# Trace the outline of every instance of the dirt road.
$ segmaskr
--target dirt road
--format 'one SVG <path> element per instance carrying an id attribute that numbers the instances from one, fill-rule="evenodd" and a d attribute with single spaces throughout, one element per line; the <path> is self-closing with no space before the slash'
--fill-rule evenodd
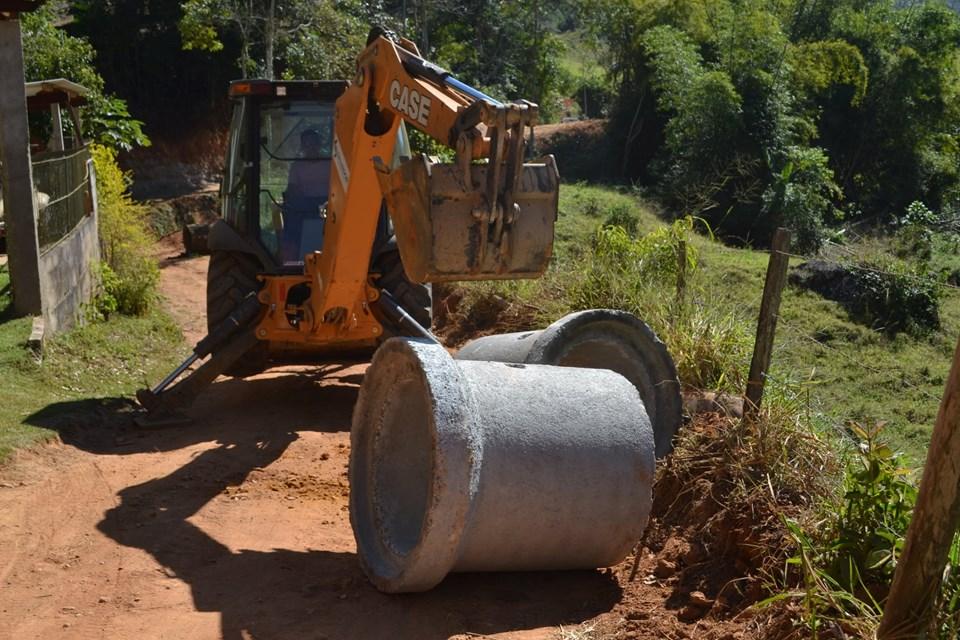
<path id="1" fill-rule="evenodd" d="M 299 367 L 280 370 L 245 381 L 221 380 L 191 408 L 191 426 L 149 431 L 137 430 L 117 402 L 91 410 L 91 403 L 77 405 L 77 421 L 61 427 L 61 442 L 19 454 L 0 474 L 0 639 L 34 638 L 316 639 L 496 637 L 525 639 L 558 637 L 560 625 L 576 624 L 613 609 L 622 594 L 614 573 L 596 571 L 557 573 L 453 576 L 429 594 L 382 596 L 367 583 L 359 569 L 349 522 L 347 475 L 350 415 L 364 370 L 358 367 L 324 376 L 324 369 Z M 202 334 L 205 260 L 168 258 L 163 261 L 163 288 L 170 309 L 193 341 Z"/>

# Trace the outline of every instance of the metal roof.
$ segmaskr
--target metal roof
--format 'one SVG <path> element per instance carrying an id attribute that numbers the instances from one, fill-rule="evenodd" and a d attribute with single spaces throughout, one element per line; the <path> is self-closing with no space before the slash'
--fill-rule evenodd
<path id="1" fill-rule="evenodd" d="M 81 85 L 62 78 L 25 83 L 25 93 L 29 107 L 37 107 L 55 103 L 77 105 L 85 103 L 85 96 L 89 93 L 89 89 Z"/>
<path id="2" fill-rule="evenodd" d="M 45 92 L 63 92 L 73 97 L 85 96 L 89 93 L 89 89 L 81 85 L 62 78 L 46 80 L 25 83 L 25 92 L 27 97 L 32 97 Z"/>

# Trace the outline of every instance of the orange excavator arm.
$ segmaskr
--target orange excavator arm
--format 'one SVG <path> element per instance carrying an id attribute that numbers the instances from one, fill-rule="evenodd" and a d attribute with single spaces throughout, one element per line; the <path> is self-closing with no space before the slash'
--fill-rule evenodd
<path id="1" fill-rule="evenodd" d="M 533 102 L 502 103 L 454 79 L 448 72 L 422 59 L 413 43 L 374 33 L 357 61 L 356 73 L 348 89 L 336 102 L 332 165 L 323 249 L 305 258 L 304 282 L 310 282 L 311 296 L 304 306 L 306 321 L 298 326 L 296 340 L 345 340 L 348 334 L 375 325 L 368 308 L 380 294 L 369 274 L 372 245 L 383 200 L 387 202 L 407 276 L 418 282 L 475 279 L 534 277 L 542 274 L 550 258 L 557 205 L 558 177 L 552 157 L 539 164 L 524 165 L 524 130 L 537 122 L 538 108 Z M 402 121 L 455 150 L 455 164 L 436 164 L 423 157 L 393 164 L 398 133 Z M 261 320 L 261 339 L 290 339 L 290 328 L 279 315 Z M 282 294 L 267 286 L 260 299 L 268 305 Z"/>

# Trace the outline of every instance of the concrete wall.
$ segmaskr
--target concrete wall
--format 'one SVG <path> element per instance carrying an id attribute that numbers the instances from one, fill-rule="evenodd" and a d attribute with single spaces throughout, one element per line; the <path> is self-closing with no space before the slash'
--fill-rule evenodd
<path id="1" fill-rule="evenodd" d="M 76 227 L 60 240 L 43 251 L 39 261 L 45 332 L 48 335 L 69 329 L 82 319 L 83 307 L 94 297 L 98 284 L 96 268 L 100 258 L 95 182 L 91 162 L 90 169 L 93 212 L 78 223 Z"/>

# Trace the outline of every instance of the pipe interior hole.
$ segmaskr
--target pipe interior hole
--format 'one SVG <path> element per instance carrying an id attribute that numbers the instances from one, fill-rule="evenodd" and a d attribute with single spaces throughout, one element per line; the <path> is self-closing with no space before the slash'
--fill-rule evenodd
<path id="1" fill-rule="evenodd" d="M 400 382 L 390 391 L 376 437 L 373 477 L 374 511 L 381 540 L 394 553 L 403 557 L 416 546 L 420 538 L 427 508 L 433 472 L 433 448 L 431 430 L 430 408 L 422 382 L 418 379 L 409 378 Z"/>

